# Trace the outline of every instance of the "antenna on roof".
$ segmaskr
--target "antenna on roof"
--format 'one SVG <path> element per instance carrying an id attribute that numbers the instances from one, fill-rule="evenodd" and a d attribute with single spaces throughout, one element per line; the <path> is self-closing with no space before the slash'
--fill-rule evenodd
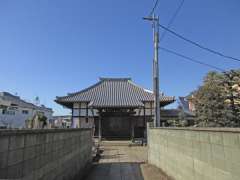
<path id="1" fill-rule="evenodd" d="M 36 96 L 34 100 L 34 104 L 38 106 L 40 105 L 40 100 L 39 96 Z"/>

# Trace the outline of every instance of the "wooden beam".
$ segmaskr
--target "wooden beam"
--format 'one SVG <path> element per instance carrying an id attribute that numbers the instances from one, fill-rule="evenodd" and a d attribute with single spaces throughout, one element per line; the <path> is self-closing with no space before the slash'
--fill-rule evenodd
<path id="1" fill-rule="evenodd" d="M 145 125 L 146 122 L 146 114 L 145 101 L 144 104 L 144 127 L 146 124 Z"/>
<path id="2" fill-rule="evenodd" d="M 134 118 L 131 117 L 131 137 L 133 141 L 134 137 L 134 129 L 135 125 L 134 122 Z"/>
<path id="3" fill-rule="evenodd" d="M 80 116 L 81 118 L 81 103 L 79 103 L 78 106 L 79 110 L 78 108 L 79 114 L 79 118 L 78 116 L 79 122 L 79 128 L 81 128 L 81 123 L 82 125 L 81 121 Z"/>
<path id="4" fill-rule="evenodd" d="M 72 115 L 71 119 L 72 121 L 72 126 L 71 124 L 72 128 L 76 128 L 73 126 L 74 125 L 73 118 L 73 105 L 72 108 Z"/>
<path id="5" fill-rule="evenodd" d="M 98 137 L 100 143 L 102 138 L 102 133 L 101 120 L 102 116 L 101 118 L 102 110 L 103 109 L 99 109 L 99 118 L 98 122 L 99 120 L 98 125 Z"/>

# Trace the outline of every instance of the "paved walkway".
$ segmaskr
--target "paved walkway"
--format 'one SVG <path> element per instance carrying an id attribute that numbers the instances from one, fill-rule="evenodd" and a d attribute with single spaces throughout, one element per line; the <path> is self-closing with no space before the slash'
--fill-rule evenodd
<path id="1" fill-rule="evenodd" d="M 103 152 L 100 159 L 98 163 L 95 163 L 93 169 L 85 180 L 167 180 L 163 174 L 160 170 L 150 165 L 146 164 L 147 158 L 147 147 L 139 146 L 129 146 L 130 142 L 124 141 L 111 141 L 107 142 L 102 142 L 101 148 Z"/>

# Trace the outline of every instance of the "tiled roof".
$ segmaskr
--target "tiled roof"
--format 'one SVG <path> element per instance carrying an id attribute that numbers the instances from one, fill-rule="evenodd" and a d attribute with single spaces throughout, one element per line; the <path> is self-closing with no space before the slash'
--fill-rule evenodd
<path id="1" fill-rule="evenodd" d="M 137 107 L 144 106 L 143 102 L 150 101 L 154 101 L 154 96 L 152 92 L 136 85 L 132 82 L 130 78 L 100 78 L 99 82 L 88 88 L 76 93 L 68 94 L 68 96 L 61 97 L 57 97 L 56 102 L 60 104 L 65 105 L 69 103 L 78 102 L 89 102 L 89 106 L 94 107 Z M 162 102 L 166 102 L 170 103 L 175 101 L 174 97 L 163 96 L 160 98 Z"/>
<path id="2" fill-rule="evenodd" d="M 180 112 L 181 114 L 181 110 L 179 109 L 163 109 L 160 111 L 161 117 L 178 117 L 179 115 Z M 194 117 L 194 114 L 193 113 L 189 113 L 184 111 L 184 115 L 187 117 Z"/>

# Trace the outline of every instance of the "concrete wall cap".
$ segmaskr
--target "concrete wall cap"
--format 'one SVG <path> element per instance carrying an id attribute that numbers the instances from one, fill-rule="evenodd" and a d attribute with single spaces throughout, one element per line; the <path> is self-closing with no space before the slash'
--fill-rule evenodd
<path id="1" fill-rule="evenodd" d="M 182 128 L 183 127 L 150 127 L 150 129 L 168 130 L 178 130 L 193 131 L 201 131 L 216 132 L 225 132 L 236 133 L 240 133 L 240 128 L 217 128 L 219 127 L 215 128 L 209 128 L 189 127 L 190 128 L 186 127 Z"/>
<path id="2" fill-rule="evenodd" d="M 90 128 L 68 128 L 66 129 L 4 129 L 0 130 L 0 136 L 9 135 L 7 136 L 12 135 L 19 135 L 23 134 L 21 135 L 28 134 L 36 134 L 49 133 L 53 133 L 68 132 L 83 131 L 87 131 L 92 129 Z"/>

